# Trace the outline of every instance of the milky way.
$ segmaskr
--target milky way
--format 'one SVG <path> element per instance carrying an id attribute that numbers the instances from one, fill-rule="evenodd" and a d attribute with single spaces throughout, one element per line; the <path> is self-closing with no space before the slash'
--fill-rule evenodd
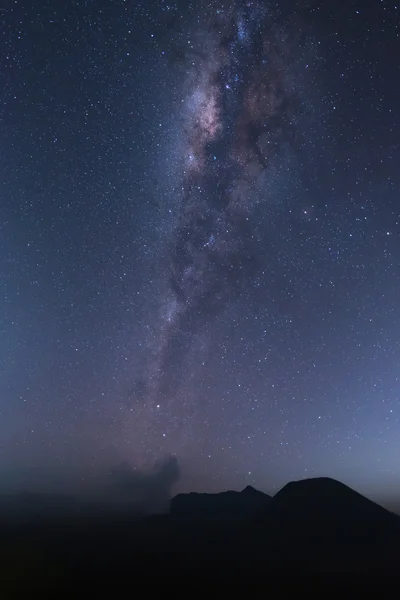
<path id="1" fill-rule="evenodd" d="M 181 364 L 190 347 L 193 336 L 245 291 L 259 267 L 259 253 L 252 217 L 255 206 L 261 201 L 268 203 L 272 200 L 264 195 L 264 185 L 270 170 L 285 145 L 290 144 L 294 133 L 292 122 L 297 106 L 296 96 L 289 79 L 291 48 L 284 34 L 260 3 L 247 2 L 226 10 L 216 10 L 189 42 L 185 62 L 185 87 L 182 152 L 183 156 L 183 190 L 178 221 L 170 244 L 169 283 L 172 296 L 164 305 L 160 341 L 150 364 L 147 384 L 151 390 L 150 397 L 162 402 L 174 396 L 179 385 Z"/>

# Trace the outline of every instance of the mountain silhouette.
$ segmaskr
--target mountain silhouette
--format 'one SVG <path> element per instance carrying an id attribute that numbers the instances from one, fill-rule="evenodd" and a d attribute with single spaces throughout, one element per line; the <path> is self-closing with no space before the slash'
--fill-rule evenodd
<path id="1" fill-rule="evenodd" d="M 114 586 L 116 581 L 129 585 L 144 573 L 153 572 L 160 576 L 176 575 L 176 566 L 185 576 L 218 578 L 228 582 L 238 575 L 250 581 L 259 576 L 264 582 L 266 577 L 279 575 L 285 581 L 298 574 L 349 574 L 372 573 L 382 578 L 397 573 L 400 554 L 400 518 L 340 482 L 326 477 L 292 482 L 284 486 L 275 496 L 271 497 L 249 486 L 239 492 L 229 491 L 216 494 L 179 494 L 171 500 L 170 513 L 150 516 L 138 515 L 134 507 L 119 509 L 115 504 L 79 505 L 59 496 L 21 494 L 0 499 L 0 548 L 3 552 L 0 567 L 0 580 L 12 575 L 16 581 L 27 581 L 28 567 L 35 578 L 47 583 L 50 572 L 59 589 L 74 589 L 84 581 L 93 588 L 93 582 L 99 581 L 100 590 L 106 580 Z"/>
<path id="2" fill-rule="evenodd" d="M 400 518 L 342 483 L 330 478 L 315 478 L 291 482 L 284 486 L 275 496 L 271 497 L 249 486 L 240 492 L 229 491 L 216 494 L 180 494 L 171 500 L 171 517 L 179 517 L 174 532 L 177 544 L 209 556 L 223 556 L 254 561 L 254 565 L 287 564 L 313 568 L 319 563 L 321 569 L 344 571 L 376 564 L 390 565 L 400 548 Z M 179 526 L 179 518 L 185 516 L 186 527 Z"/>
<path id="3" fill-rule="evenodd" d="M 341 482 L 328 477 L 321 477 L 289 482 L 273 498 L 273 506 L 282 510 L 286 510 L 299 515 L 305 515 L 309 518 L 319 518 L 330 511 L 330 518 L 345 517 L 353 519 L 374 518 L 379 517 L 392 519 L 393 514 Z"/>
<path id="4" fill-rule="evenodd" d="M 270 508 L 274 517 L 280 516 L 282 518 L 307 523 L 307 527 L 325 527 L 337 532 L 337 528 L 346 526 L 347 531 L 356 531 L 367 523 L 371 532 L 375 526 L 382 532 L 398 528 L 400 520 L 397 516 L 340 482 L 330 478 L 315 478 L 291 482 L 286 485 L 273 497 Z"/>
<path id="5" fill-rule="evenodd" d="M 26 520 L 36 518 L 40 516 L 46 516 L 70 513 L 82 509 L 82 504 L 73 497 L 60 494 L 40 493 L 25 491 L 20 492 L 0 495 L 0 522 L 5 519 L 8 520 L 11 518 L 18 519 L 22 517 Z"/>
<path id="6" fill-rule="evenodd" d="M 291 482 L 284 486 L 272 499 L 262 518 L 257 520 L 246 534 L 246 538 L 258 550 L 264 545 L 267 534 L 274 547 L 275 556 L 286 560 L 316 560 L 346 568 L 354 563 L 376 562 L 386 559 L 390 561 L 400 542 L 400 518 L 342 483 L 331 478 L 315 478 Z"/>
<path id="7" fill-rule="evenodd" d="M 271 497 L 256 489 L 251 486 L 248 486 L 239 492 L 235 491 L 228 491 L 215 494 L 207 493 L 197 493 L 179 494 L 172 499 L 170 505 L 170 514 L 175 517 L 188 517 L 194 519 L 246 519 L 262 513 L 268 506 L 271 501 Z"/>

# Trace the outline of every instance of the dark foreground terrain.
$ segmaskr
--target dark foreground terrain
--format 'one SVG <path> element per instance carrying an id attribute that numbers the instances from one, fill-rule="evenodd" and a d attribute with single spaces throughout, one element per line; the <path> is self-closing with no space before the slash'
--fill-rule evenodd
<path id="1" fill-rule="evenodd" d="M 100 593 L 110 588 L 131 597 L 145 584 L 149 592 L 155 586 L 173 579 L 176 586 L 182 586 L 188 576 L 198 586 L 206 579 L 221 579 L 227 584 L 240 580 L 268 582 L 276 575 L 280 578 L 307 574 L 312 576 L 352 574 L 361 579 L 372 574 L 383 576 L 397 573 L 400 563 L 400 518 L 377 505 L 337 481 L 321 478 L 290 483 L 272 498 L 250 487 L 240 492 L 227 492 L 215 495 L 201 494 L 178 495 L 172 500 L 170 514 L 142 518 L 131 511 L 79 506 L 60 499 L 51 501 L 35 497 L 9 498 L 0 505 L 0 598 L 6 598 L 36 590 L 55 591 L 59 594 Z"/>

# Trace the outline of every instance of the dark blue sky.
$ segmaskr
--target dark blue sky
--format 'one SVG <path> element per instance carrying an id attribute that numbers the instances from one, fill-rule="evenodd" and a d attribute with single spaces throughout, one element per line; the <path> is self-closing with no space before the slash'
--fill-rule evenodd
<path id="1" fill-rule="evenodd" d="M 144 468 L 171 453 L 179 458 L 182 488 L 214 490 L 251 485 L 272 492 L 290 479 L 319 475 L 333 476 L 376 498 L 400 493 L 400 308 L 400 199 L 400 30 L 399 7 L 393 2 L 304 2 L 295 7 L 256 2 L 167 3 L 163 1 L 7 2 L 2 9 L 0 97 L 2 148 L 0 155 L 0 474 L 5 486 L 75 487 L 102 477 L 121 460 Z"/>

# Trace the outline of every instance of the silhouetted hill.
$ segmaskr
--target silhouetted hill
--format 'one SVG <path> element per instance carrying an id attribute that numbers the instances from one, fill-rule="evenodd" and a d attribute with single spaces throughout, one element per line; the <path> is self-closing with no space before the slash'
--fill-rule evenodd
<path id="1" fill-rule="evenodd" d="M 288 577 L 301 573 L 375 572 L 381 575 L 396 573 L 400 551 L 400 518 L 337 481 L 325 477 L 289 483 L 272 498 L 250 487 L 238 492 L 225 492 L 218 494 L 180 494 L 171 500 L 171 514 L 149 517 L 139 516 L 134 510 L 99 504 L 77 510 L 76 505 L 65 498 L 22 494 L 14 498 L 19 506 L 35 507 L 35 510 L 11 510 L 10 514 L 24 517 L 20 519 L 0 519 L 0 581 L 12 574 L 16 582 L 26 582 L 25 589 L 29 591 L 30 576 L 36 587 L 51 580 L 53 586 L 73 590 L 85 582 L 93 592 L 99 581 L 106 582 L 132 585 L 144 574 L 223 578 L 228 581 L 240 574 L 249 579 L 260 576 L 264 582 L 267 573 Z"/>
<path id="2" fill-rule="evenodd" d="M 289 483 L 274 496 L 271 503 L 271 508 L 274 515 L 280 513 L 283 517 L 307 522 L 310 527 L 313 522 L 318 526 L 323 523 L 333 529 L 346 523 L 346 527 L 354 528 L 369 522 L 370 529 L 374 524 L 379 525 L 380 531 L 384 528 L 391 530 L 399 526 L 400 520 L 397 516 L 342 483 L 330 478 L 314 478 Z"/>
<path id="3" fill-rule="evenodd" d="M 271 501 L 271 497 L 261 492 L 250 486 L 248 486 L 240 492 L 234 491 L 228 491 L 216 494 L 198 493 L 179 494 L 171 500 L 170 509 L 171 515 L 175 517 L 183 517 L 195 519 L 247 519 L 263 512 L 268 506 Z"/>
<path id="4" fill-rule="evenodd" d="M 0 519 L 33 519 L 39 517 L 45 517 L 69 514 L 84 509 L 84 505 L 76 500 L 74 497 L 58 494 L 35 493 L 24 491 L 11 494 L 0 495 Z"/>
<path id="5" fill-rule="evenodd" d="M 288 483 L 273 497 L 273 507 L 301 515 L 316 518 L 325 517 L 329 510 L 329 519 L 343 518 L 345 515 L 347 519 L 380 518 L 392 520 L 393 514 L 360 494 L 346 485 L 334 479 L 321 477 L 301 480 Z"/>
<path id="6" fill-rule="evenodd" d="M 275 546 L 275 555 L 287 560 L 306 559 L 317 560 L 343 567 L 357 561 L 374 561 L 393 556 L 400 542 L 400 518 L 338 481 L 328 478 L 314 478 L 289 483 L 274 496 L 262 519 L 258 520 L 248 535 L 258 548 L 262 545 L 267 531 Z"/>

